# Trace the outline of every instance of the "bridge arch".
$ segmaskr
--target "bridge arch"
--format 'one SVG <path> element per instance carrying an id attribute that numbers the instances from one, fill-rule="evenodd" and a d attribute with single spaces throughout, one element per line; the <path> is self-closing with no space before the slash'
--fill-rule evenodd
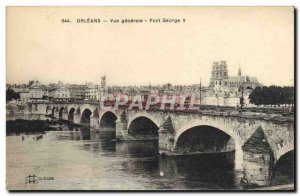
<path id="1" fill-rule="evenodd" d="M 127 129 L 129 129 L 130 124 L 135 120 L 136 120 L 137 118 L 144 117 L 150 120 L 159 128 L 161 125 L 161 124 L 158 120 L 148 113 L 142 113 L 140 114 L 138 113 L 136 114 L 130 118 L 129 117 L 129 121 L 127 125 L 128 125 Z"/>
<path id="2" fill-rule="evenodd" d="M 276 181 L 278 179 L 282 180 L 283 179 L 286 181 L 294 181 L 295 165 L 295 153 L 294 149 L 289 151 L 284 154 L 278 159 L 273 167 L 272 176 L 273 174 L 273 180 Z"/>
<path id="3" fill-rule="evenodd" d="M 152 119 L 148 117 L 144 116 L 141 115 L 131 120 L 128 124 L 128 134 L 129 138 L 140 139 L 158 139 L 158 135 L 159 125 Z"/>
<path id="4" fill-rule="evenodd" d="M 99 117 L 99 112 L 98 108 L 95 108 L 93 112 L 93 116 L 100 118 Z"/>
<path id="5" fill-rule="evenodd" d="M 62 119 L 63 113 L 65 109 L 66 108 L 62 106 L 61 108 L 60 106 L 59 113 L 59 119 Z"/>
<path id="6" fill-rule="evenodd" d="M 291 142 L 287 143 L 283 143 L 280 145 L 279 143 L 278 146 L 280 146 L 278 150 L 274 152 L 275 163 L 280 160 L 281 157 L 290 152 L 294 150 L 294 142 Z"/>
<path id="7" fill-rule="evenodd" d="M 175 145 L 174 149 L 178 151 L 180 154 L 180 152 L 185 153 L 208 152 L 225 152 L 234 151 L 235 149 L 235 142 L 233 138 L 227 133 L 215 127 L 206 125 L 200 125 L 198 126 L 194 126 L 184 131 L 177 137 L 175 142 L 174 145 Z"/>
<path id="8" fill-rule="evenodd" d="M 51 106 L 48 105 L 46 108 L 46 114 L 48 114 L 51 110 Z"/>
<path id="9" fill-rule="evenodd" d="M 73 122 L 74 121 L 74 117 L 75 109 L 73 106 L 72 109 L 71 107 L 68 113 L 68 120 Z"/>
<path id="10" fill-rule="evenodd" d="M 54 116 L 56 108 L 55 105 L 52 109 L 51 114 L 53 116 Z"/>
<path id="11" fill-rule="evenodd" d="M 218 130 L 219 132 L 223 132 L 225 136 L 226 135 L 230 136 L 225 151 L 230 151 L 234 150 L 231 148 L 234 148 L 235 152 L 235 169 L 240 171 L 243 167 L 243 152 L 241 146 L 242 148 L 243 141 L 241 137 L 235 132 L 234 127 L 228 126 L 225 124 L 218 123 L 218 121 L 215 123 L 209 122 L 211 123 L 206 123 L 209 121 L 197 120 L 182 127 L 177 130 L 174 140 L 174 149 L 178 148 L 177 147 L 178 140 L 183 133 L 195 127 L 200 127 L 202 126 L 211 127 Z M 226 141 L 226 137 L 223 136 L 224 141 Z"/>
<path id="12" fill-rule="evenodd" d="M 85 108 L 82 112 L 80 120 L 80 122 L 87 125 L 88 124 L 90 124 L 90 118 L 92 114 L 92 112 L 89 108 Z"/>
<path id="13" fill-rule="evenodd" d="M 280 164 L 280 162 L 287 158 L 291 158 L 294 159 L 294 149 L 292 149 L 290 150 L 284 154 L 278 159 L 274 165 L 274 167 L 278 164 Z"/>
<path id="14" fill-rule="evenodd" d="M 100 127 L 115 127 L 116 125 L 117 115 L 112 111 L 106 111 L 99 116 L 100 122 L 99 120 L 100 124 Z"/>
<path id="15" fill-rule="evenodd" d="M 174 140 L 174 147 L 176 147 L 176 144 L 179 137 L 186 131 L 193 128 L 193 127 L 197 127 L 206 126 L 213 127 L 219 130 L 220 130 L 231 137 L 238 145 L 238 146 L 242 146 L 243 142 L 242 138 L 234 131 L 233 132 L 233 127 L 231 130 L 230 127 L 225 126 L 219 123 L 213 123 L 215 124 L 207 123 L 206 123 L 202 121 L 195 121 L 193 122 L 188 124 L 180 128 L 176 133 Z"/>

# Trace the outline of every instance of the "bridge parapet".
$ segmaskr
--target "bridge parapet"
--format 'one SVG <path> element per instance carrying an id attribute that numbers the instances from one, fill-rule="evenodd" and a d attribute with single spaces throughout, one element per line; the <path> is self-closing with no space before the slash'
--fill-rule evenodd
<path id="1" fill-rule="evenodd" d="M 287 108 L 250 108 L 240 109 L 229 107 L 205 106 L 201 106 L 200 110 L 188 111 L 180 111 L 174 110 L 170 111 L 166 110 L 162 111 L 159 107 L 154 107 L 150 110 L 147 110 L 147 113 L 159 112 L 171 114 L 175 113 L 179 113 L 181 115 L 186 114 L 184 113 L 191 114 L 198 114 L 210 116 L 219 116 L 228 117 L 245 118 L 250 119 L 271 121 L 280 122 L 294 122 L 294 112 L 289 111 Z M 49 101 L 45 102 L 33 102 L 29 103 L 32 113 L 46 114 L 46 110 L 47 106 L 53 107 L 54 106 L 68 106 L 68 110 L 72 107 L 81 108 L 81 109 L 88 108 L 92 110 L 97 109 L 102 110 L 99 102 L 87 101 L 66 102 L 56 101 Z M 127 108 L 124 107 L 118 110 L 123 110 Z"/>

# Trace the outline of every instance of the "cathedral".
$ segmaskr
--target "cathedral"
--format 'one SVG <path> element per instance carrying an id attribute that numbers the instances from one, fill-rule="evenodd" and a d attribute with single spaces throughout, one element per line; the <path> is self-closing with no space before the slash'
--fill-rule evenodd
<path id="1" fill-rule="evenodd" d="M 242 75 L 241 68 L 239 68 L 238 72 L 238 76 L 228 76 L 228 71 L 226 61 L 222 61 L 218 62 L 213 62 L 213 66 L 211 74 L 210 85 L 209 84 L 210 87 L 216 89 L 214 90 L 236 89 L 242 87 L 243 87 L 247 89 L 254 89 L 258 86 L 261 86 L 256 77 L 244 76 Z"/>

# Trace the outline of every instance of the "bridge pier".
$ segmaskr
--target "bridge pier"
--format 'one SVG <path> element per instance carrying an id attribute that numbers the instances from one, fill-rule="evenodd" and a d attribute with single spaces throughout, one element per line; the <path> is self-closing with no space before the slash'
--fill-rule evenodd
<path id="1" fill-rule="evenodd" d="M 117 120 L 116 125 L 116 139 L 121 140 L 127 140 L 128 138 L 128 132 L 126 124 L 122 123 L 124 122 L 118 122 Z"/>
<path id="2" fill-rule="evenodd" d="M 272 168 L 274 161 L 273 153 L 269 144 L 268 143 L 263 131 L 260 126 L 246 142 L 242 147 L 243 153 L 243 163 L 244 175 L 242 181 L 243 182 L 250 185 L 266 186 L 270 184 L 272 172 Z"/>
<path id="3" fill-rule="evenodd" d="M 127 123 L 128 121 L 126 111 L 123 111 L 121 115 L 120 114 L 120 119 L 117 119 L 116 124 L 116 139 L 120 140 L 124 140 L 128 139 L 128 134 Z"/>
<path id="4" fill-rule="evenodd" d="M 51 115 L 52 114 L 52 110 L 51 109 L 47 109 L 45 114 L 47 115 Z"/>
<path id="5" fill-rule="evenodd" d="M 64 120 L 68 120 L 68 113 L 64 112 L 63 111 L 61 119 Z"/>
<path id="6" fill-rule="evenodd" d="M 99 117 L 98 117 L 94 115 L 93 114 L 90 118 L 90 127 L 93 129 L 99 129 L 100 125 L 99 127 Z"/>
<path id="7" fill-rule="evenodd" d="M 59 119 L 59 111 L 55 110 L 54 112 L 54 116 L 55 118 Z"/>
<path id="8" fill-rule="evenodd" d="M 81 120 L 81 115 L 79 114 L 74 113 L 74 124 L 78 124 L 78 125 L 82 123 L 80 122 Z"/>
<path id="9" fill-rule="evenodd" d="M 174 128 L 172 124 L 172 121 L 169 115 L 166 120 L 162 126 L 159 130 L 159 154 L 164 155 L 170 155 L 174 154 L 174 144 L 175 132 Z"/>

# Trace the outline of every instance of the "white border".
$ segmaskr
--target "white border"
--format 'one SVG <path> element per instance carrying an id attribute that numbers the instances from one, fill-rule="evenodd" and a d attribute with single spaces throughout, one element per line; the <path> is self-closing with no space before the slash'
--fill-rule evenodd
<path id="1" fill-rule="evenodd" d="M 5 106 L 6 62 L 6 46 L 5 42 L 6 30 L 6 14 L 5 12 L 6 6 L 76 6 L 183 6 L 252 6 L 294 6 L 299 9 L 297 14 L 299 15 L 300 0 L 276 0 L 272 1 L 268 0 L 263 1 L 261 0 L 214 0 L 203 0 L 199 1 L 187 0 L 121 0 L 101 0 L 103 1 L 95 0 L 25 0 L 1 0 L 0 14 L 1 48 L 0 47 L 1 53 L 0 79 L 0 87 L 1 91 L 0 102 L 0 109 L 1 129 L 2 133 L 0 137 L 0 144 L 1 162 L 0 169 L 1 173 L 0 178 L 0 191 L 1 195 L 6 195 L 10 194 L 6 190 L 6 154 L 5 119 Z M 44 195 L 48 193 L 36 193 L 36 195 Z M 103 195 L 107 195 L 112 193 L 97 193 Z M 152 193 L 158 195 L 167 194 L 165 193 Z M 298 142 L 300 133 L 297 133 L 297 140 Z M 299 85 L 297 82 L 297 90 L 299 93 Z M 81 193 L 78 195 L 85 195 L 90 193 Z M 254 193 L 252 194 L 260 195 L 264 193 Z M 135 194 L 142 195 L 147 193 L 137 193 Z M 299 21 L 297 18 L 297 26 L 299 26 Z M 299 104 L 299 97 L 298 95 L 297 103 Z M 299 156 L 299 152 L 297 150 L 297 157 Z M 299 56 L 299 49 L 296 55 Z M 61 195 L 65 193 L 55 193 Z M 297 120 L 299 123 L 299 114 Z M 189 193 L 180 193 L 184 195 Z M 284 70 L 284 65 L 282 65 L 282 66 Z M 299 180 L 297 177 L 297 183 Z M 114 194 L 120 194 L 119 192 Z M 126 194 L 132 194 L 131 192 Z M 173 192 L 168 194 L 174 194 Z M 213 193 L 214 195 L 219 193 Z M 298 165 L 297 168 L 299 171 Z"/>

